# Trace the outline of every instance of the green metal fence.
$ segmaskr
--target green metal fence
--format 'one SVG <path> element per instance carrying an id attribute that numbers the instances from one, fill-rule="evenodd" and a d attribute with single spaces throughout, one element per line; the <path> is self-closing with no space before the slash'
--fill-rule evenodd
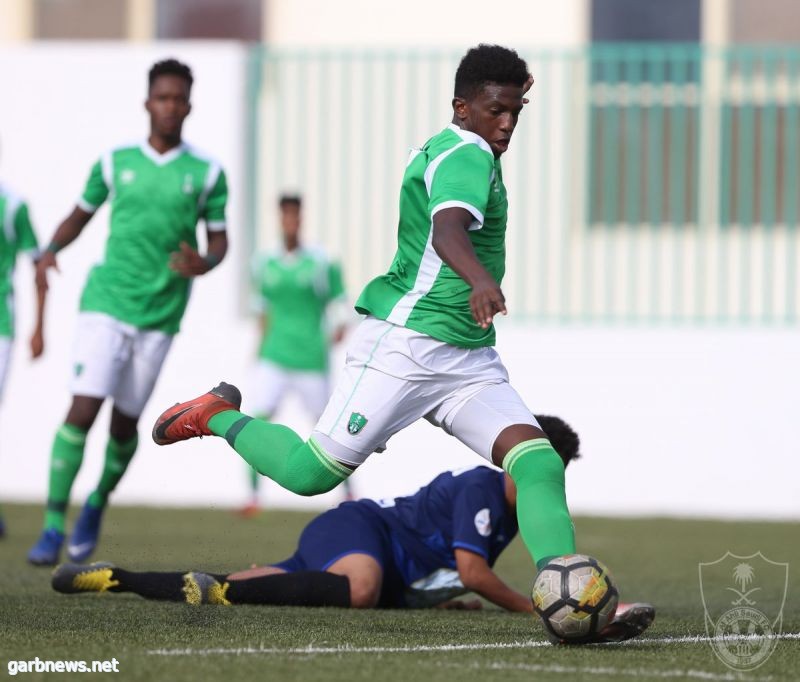
<path id="1" fill-rule="evenodd" d="M 537 81 L 503 164 L 510 202 L 506 295 L 514 318 L 574 322 L 797 323 L 799 180 L 800 49 L 755 48 L 718 50 L 679 45 L 602 46 L 570 51 L 522 51 Z M 453 76 L 460 54 L 445 52 L 271 52 L 256 48 L 251 57 L 251 212 L 254 249 L 276 242 L 275 199 L 282 189 L 300 190 L 306 198 L 305 227 L 308 239 L 342 259 L 349 287 L 354 291 L 388 266 L 394 251 L 399 186 L 409 148 L 420 145 L 449 122 Z"/>

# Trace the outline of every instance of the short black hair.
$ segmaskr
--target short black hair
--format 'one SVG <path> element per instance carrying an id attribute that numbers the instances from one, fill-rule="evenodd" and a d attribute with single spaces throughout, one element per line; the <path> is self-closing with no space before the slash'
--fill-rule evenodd
<path id="1" fill-rule="evenodd" d="M 536 420 L 549 439 L 551 444 L 562 459 L 565 467 L 573 460 L 581 457 L 579 452 L 580 442 L 578 435 L 565 421 L 558 417 L 545 415 L 535 415 Z"/>
<path id="2" fill-rule="evenodd" d="M 148 75 L 148 83 L 149 89 L 152 89 L 154 83 L 157 78 L 166 75 L 178 76 L 187 82 L 190 90 L 193 84 L 193 76 L 190 67 L 173 58 L 169 58 L 155 63 L 151 68 Z"/>
<path id="3" fill-rule="evenodd" d="M 282 209 L 287 206 L 296 206 L 299 210 L 302 206 L 302 199 L 300 195 L 286 193 L 288 194 L 282 194 L 279 198 L 279 207 Z"/>
<path id="4" fill-rule="evenodd" d="M 486 84 L 491 83 L 506 85 L 523 86 L 529 77 L 527 64 L 514 50 L 497 45 L 482 44 L 470 49 L 462 59 L 457 69 L 455 77 L 454 96 L 468 100 L 474 97 Z"/>

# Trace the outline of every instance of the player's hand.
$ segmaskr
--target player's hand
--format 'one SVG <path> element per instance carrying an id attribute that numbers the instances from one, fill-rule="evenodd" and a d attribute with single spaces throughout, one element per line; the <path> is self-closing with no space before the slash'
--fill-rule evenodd
<path id="1" fill-rule="evenodd" d="M 473 318 L 480 327 L 487 329 L 492 323 L 493 318 L 498 312 L 507 315 L 504 296 L 500 287 L 493 279 L 487 276 L 487 279 L 474 285 L 469 300 L 471 310 Z"/>
<path id="2" fill-rule="evenodd" d="M 340 324 L 334 331 L 332 335 L 331 340 L 334 344 L 340 343 L 344 338 L 346 331 L 346 326 Z"/>
<path id="3" fill-rule="evenodd" d="M 42 330 L 36 330 L 32 335 L 29 342 L 31 353 L 31 357 L 34 359 L 38 358 L 44 353 L 44 338 Z"/>
<path id="4" fill-rule="evenodd" d="M 50 251 L 45 251 L 39 258 L 36 263 L 35 282 L 37 289 L 47 291 L 48 289 L 47 270 L 50 268 L 54 268 L 56 272 L 60 272 L 57 262 L 55 254 Z"/>
<path id="5" fill-rule="evenodd" d="M 169 267 L 175 272 L 184 277 L 188 278 L 202 275 L 210 270 L 209 265 L 196 249 L 192 248 L 187 242 L 181 242 L 179 251 L 174 252 L 170 254 Z"/>

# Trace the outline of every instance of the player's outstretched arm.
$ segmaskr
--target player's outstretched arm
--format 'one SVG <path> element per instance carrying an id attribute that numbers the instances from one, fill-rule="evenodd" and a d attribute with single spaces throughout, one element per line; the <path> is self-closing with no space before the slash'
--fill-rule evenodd
<path id="1" fill-rule="evenodd" d="M 492 570 L 485 558 L 467 550 L 455 548 L 456 564 L 460 579 L 465 588 L 483 597 L 489 601 L 510 611 L 523 612 L 533 612 L 531 600 L 507 586 Z"/>
<path id="2" fill-rule="evenodd" d="M 185 242 L 180 243 L 180 250 L 172 253 L 170 257 L 169 268 L 186 278 L 204 275 L 222 261 L 227 253 L 228 245 L 227 235 L 225 231 L 208 231 L 207 252 L 205 256 L 200 255 L 198 251 Z"/>
<path id="3" fill-rule="evenodd" d="M 436 212 L 433 218 L 433 228 L 432 245 L 439 257 L 459 275 L 472 289 L 470 304 L 472 315 L 478 325 L 485 329 L 491 325 L 494 315 L 498 313 L 507 314 L 504 295 L 499 285 L 479 261 L 468 236 L 468 230 L 474 219 L 471 213 L 464 208 L 452 207 Z"/>
<path id="4" fill-rule="evenodd" d="M 37 280 L 36 287 L 36 302 L 35 325 L 29 343 L 32 358 L 36 359 L 42 355 L 44 351 L 44 312 L 47 292 L 47 288 L 39 285 Z"/>
<path id="5" fill-rule="evenodd" d="M 42 289 L 46 291 L 48 286 L 47 275 L 47 269 L 54 268 L 59 271 L 56 257 L 57 253 L 75 240 L 91 219 L 94 214 L 86 211 L 76 206 L 70 214 L 59 225 L 45 250 L 37 262 L 36 267 L 36 281 L 37 291 Z"/>

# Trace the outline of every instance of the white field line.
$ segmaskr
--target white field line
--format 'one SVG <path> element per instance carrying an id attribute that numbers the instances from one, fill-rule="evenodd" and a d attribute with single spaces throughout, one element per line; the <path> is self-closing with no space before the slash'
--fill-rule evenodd
<path id="1" fill-rule="evenodd" d="M 291 655 L 330 654 L 416 653 L 520 649 L 533 649 L 553 646 L 547 642 L 533 640 L 521 642 L 430 645 L 356 647 L 348 645 L 329 647 L 309 645 L 304 647 L 286 648 L 264 647 L 212 648 L 157 649 L 148 651 L 148 655 L 165 656 L 191 656 L 273 654 Z M 604 644 L 603 647 L 622 646 L 639 646 L 661 644 L 667 645 L 707 643 L 723 639 L 697 635 L 691 636 L 632 639 L 624 642 Z M 782 633 L 775 636 L 777 640 L 800 640 L 800 633 Z M 738 639 L 758 639 L 758 636 L 742 636 Z M 733 639 L 729 637 L 726 641 Z"/>
<path id="2" fill-rule="evenodd" d="M 688 669 L 659 670 L 647 668 L 621 668 L 606 666 L 570 666 L 555 664 L 548 665 L 542 664 L 518 664 L 495 662 L 487 664 L 474 663 L 462 666 L 455 664 L 439 664 L 440 667 L 481 671 L 510 670 L 520 670 L 530 672 L 588 675 L 609 675 L 615 677 L 625 676 L 637 678 L 690 679 L 707 680 L 715 682 L 737 682 L 746 680 L 748 682 L 769 682 L 773 678 L 769 676 L 757 678 L 737 672 L 719 673 Z"/>

